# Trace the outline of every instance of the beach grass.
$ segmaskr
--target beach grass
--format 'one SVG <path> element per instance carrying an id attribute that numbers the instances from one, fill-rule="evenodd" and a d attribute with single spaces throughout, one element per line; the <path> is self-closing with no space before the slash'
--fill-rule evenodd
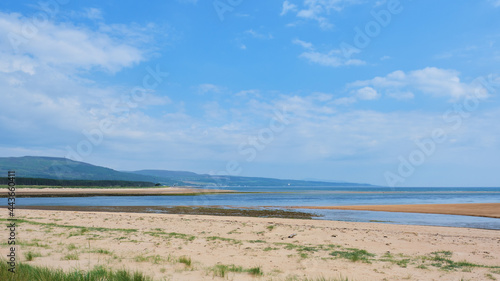
<path id="1" fill-rule="evenodd" d="M 209 269 L 213 274 L 213 276 L 218 277 L 226 277 L 226 276 L 228 272 L 239 273 L 247 273 L 251 275 L 257 276 L 261 276 L 265 273 L 263 272 L 261 267 L 259 266 L 248 268 L 246 268 L 232 264 L 230 265 L 218 264 Z"/>
<path id="2" fill-rule="evenodd" d="M 334 251 L 329 254 L 332 256 L 342 258 L 355 262 L 360 261 L 366 263 L 371 263 L 371 259 L 376 256 L 375 255 L 375 254 L 367 252 L 368 251 L 364 250 L 353 248 L 346 248 L 348 249 L 343 249 Z"/>
<path id="3" fill-rule="evenodd" d="M 24 257 L 25 257 L 27 261 L 32 261 L 37 257 L 41 257 L 42 255 L 41 253 L 37 252 L 27 251 L 29 252 L 24 253 Z"/>
<path id="4" fill-rule="evenodd" d="M 181 256 L 178 260 L 179 263 L 182 263 L 189 267 L 191 266 L 192 262 L 191 258 L 186 256 Z"/>
<path id="5" fill-rule="evenodd" d="M 77 270 L 70 272 L 65 272 L 59 269 L 54 269 L 21 263 L 17 265 L 15 273 L 9 272 L 9 266 L 3 259 L 0 263 L 0 280 L 5 281 L 69 281 L 67 280 L 76 281 L 100 281 L 104 280 L 109 281 L 153 281 L 152 279 L 139 272 L 132 273 L 125 270 L 118 270 L 116 271 L 104 268 L 103 266 L 97 266 L 93 269 L 89 271 L 83 271 Z"/>

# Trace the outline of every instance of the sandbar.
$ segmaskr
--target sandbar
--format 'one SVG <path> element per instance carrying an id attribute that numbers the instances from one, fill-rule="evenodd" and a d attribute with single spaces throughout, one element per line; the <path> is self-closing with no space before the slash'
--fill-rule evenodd
<path id="1" fill-rule="evenodd" d="M 456 215 L 473 216 L 483 217 L 500 218 L 500 203 L 470 203 L 466 204 L 426 204 L 404 205 L 370 205 L 348 206 L 296 206 L 292 208 L 315 209 L 327 209 L 350 210 L 380 211 L 389 212 L 423 213 Z"/>

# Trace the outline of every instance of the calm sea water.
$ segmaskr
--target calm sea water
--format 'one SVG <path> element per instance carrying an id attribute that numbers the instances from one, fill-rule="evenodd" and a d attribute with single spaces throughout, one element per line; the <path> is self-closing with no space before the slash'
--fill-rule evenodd
<path id="1" fill-rule="evenodd" d="M 51 198 L 17 198 L 17 205 L 49 205 L 98 206 L 165 206 L 182 205 L 186 206 L 201 205 L 209 206 L 216 205 L 242 207 L 254 207 L 271 206 L 275 208 L 285 208 L 289 206 L 326 206 L 361 205 L 416 204 L 478 203 L 500 203 L 500 188 L 399 188 L 377 187 L 317 187 L 313 189 L 306 187 L 288 187 L 230 187 L 231 190 L 246 192 L 267 192 L 265 193 L 235 194 L 217 194 L 193 196 L 105 196 L 78 198 L 71 197 Z M 463 216 L 379 212 L 361 211 L 326 210 L 303 210 L 323 215 L 320 219 L 346 221 L 367 222 L 374 221 L 387 223 L 481 228 L 492 229 L 500 229 L 500 219 Z"/>

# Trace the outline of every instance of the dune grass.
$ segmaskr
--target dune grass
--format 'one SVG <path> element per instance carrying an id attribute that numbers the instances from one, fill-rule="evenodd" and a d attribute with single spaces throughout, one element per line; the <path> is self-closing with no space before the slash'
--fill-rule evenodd
<path id="1" fill-rule="evenodd" d="M 212 271 L 214 276 L 221 277 L 225 277 L 228 272 L 239 273 L 247 273 L 251 275 L 257 276 L 261 276 L 264 274 L 260 266 L 256 267 L 248 268 L 244 268 L 241 266 L 237 266 L 233 264 L 229 265 L 219 264 L 209 269 Z"/>
<path id="2" fill-rule="evenodd" d="M 152 279 L 139 272 L 132 273 L 125 270 L 112 271 L 101 266 L 98 266 L 89 271 L 78 271 L 67 272 L 57 269 L 52 269 L 45 267 L 33 266 L 21 263 L 16 266 L 16 272 L 14 273 L 8 271 L 9 266 L 4 259 L 0 263 L 0 280 L 5 281 L 69 281 L 67 280 L 76 281 L 104 281 L 102 280 L 111 281 L 152 281 Z"/>
<path id="3" fill-rule="evenodd" d="M 181 256 L 178 260 L 178 262 L 182 263 L 189 267 L 191 266 L 192 261 L 190 257 L 185 256 Z"/>
<path id="4" fill-rule="evenodd" d="M 358 249 L 354 248 L 346 248 L 348 249 L 337 250 L 330 253 L 331 256 L 343 258 L 349 260 L 353 262 L 361 261 L 365 263 L 371 263 L 371 258 L 375 257 L 375 254 L 370 253 L 365 250 Z"/>
<path id="5" fill-rule="evenodd" d="M 37 252 L 27 251 L 29 252 L 24 253 L 24 257 L 25 257 L 27 261 L 31 261 L 35 258 L 37 257 L 41 257 L 42 256 L 41 253 Z"/>

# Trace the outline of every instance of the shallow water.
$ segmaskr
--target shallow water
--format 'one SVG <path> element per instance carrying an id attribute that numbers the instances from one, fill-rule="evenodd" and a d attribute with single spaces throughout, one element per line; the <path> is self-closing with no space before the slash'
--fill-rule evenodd
<path id="1" fill-rule="evenodd" d="M 379 205 L 402 204 L 435 204 L 468 203 L 500 203 L 500 188 L 401 188 L 371 187 L 316 187 L 312 190 L 306 187 L 231 187 L 232 190 L 240 191 L 271 192 L 269 193 L 232 194 L 216 194 L 192 196 L 102 196 L 78 198 L 74 197 L 42 198 L 17 198 L 17 205 L 99 206 L 165 206 L 180 205 L 191 206 L 196 205 L 205 206 L 216 205 L 246 207 L 269 206 L 283 207 L 291 206 Z M 402 213 L 359 211 L 331 210 L 309 210 L 325 216 L 319 219 L 361 222 L 380 221 L 387 223 L 481 228 L 494 229 L 500 229 L 500 219 L 465 216 Z"/>

